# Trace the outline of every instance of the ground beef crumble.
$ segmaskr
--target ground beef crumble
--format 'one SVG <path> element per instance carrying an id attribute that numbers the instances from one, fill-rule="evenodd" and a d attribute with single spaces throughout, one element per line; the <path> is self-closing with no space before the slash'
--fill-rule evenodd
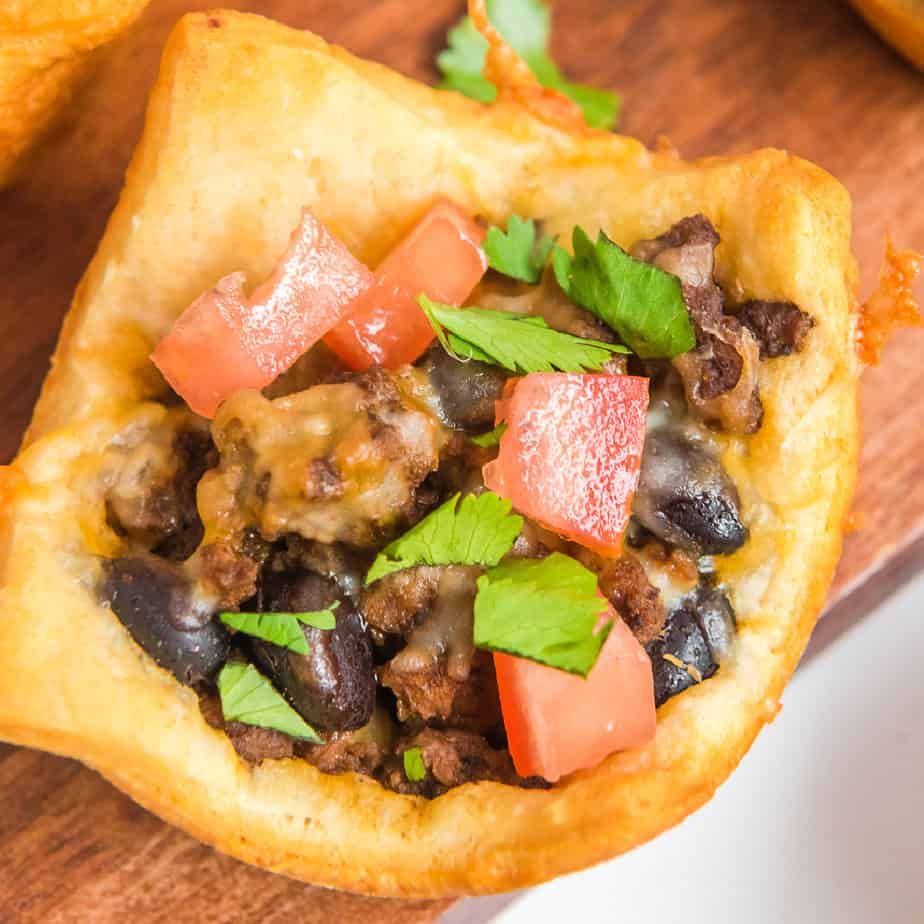
<path id="1" fill-rule="evenodd" d="M 814 325 L 814 319 L 790 302 L 777 302 L 753 300 L 744 304 L 737 312 L 738 319 L 754 336 L 758 341 L 761 360 L 770 359 L 790 355 L 801 350 L 810 331 Z"/>
<path id="2" fill-rule="evenodd" d="M 514 783 L 518 780 L 508 751 L 493 749 L 482 736 L 467 731 L 426 728 L 420 732 L 400 742 L 396 749 L 397 758 L 385 774 L 385 784 L 398 792 L 433 797 L 464 783 L 483 780 L 493 780 L 499 782 Z M 407 779 L 403 766 L 403 752 L 411 748 L 419 748 L 428 775 L 421 782 L 413 782 Z"/>
<path id="3" fill-rule="evenodd" d="M 599 574 L 600 590 L 627 624 L 642 645 L 647 645 L 659 635 L 664 627 L 667 615 L 659 590 L 651 584 L 641 564 L 633 557 L 625 556 L 608 563 Z"/>
<path id="4" fill-rule="evenodd" d="M 200 711 L 208 724 L 212 727 L 224 731 L 228 736 L 237 753 L 249 764 L 258 765 L 265 760 L 293 757 L 295 753 L 295 740 L 282 732 L 236 722 L 226 722 L 223 717 L 221 704 L 217 695 L 201 695 L 199 702 Z"/>
<path id="5" fill-rule="evenodd" d="M 759 429 L 763 413 L 758 390 L 758 370 L 759 352 L 756 339 L 735 317 L 724 313 L 724 295 L 714 278 L 714 251 L 720 240 L 717 231 L 704 215 L 694 215 L 677 222 L 669 231 L 652 240 L 638 242 L 632 249 L 632 255 L 680 278 L 684 301 L 689 309 L 696 336 L 696 348 L 674 359 L 674 365 L 682 377 L 689 406 L 704 419 L 734 433 L 749 434 Z"/>

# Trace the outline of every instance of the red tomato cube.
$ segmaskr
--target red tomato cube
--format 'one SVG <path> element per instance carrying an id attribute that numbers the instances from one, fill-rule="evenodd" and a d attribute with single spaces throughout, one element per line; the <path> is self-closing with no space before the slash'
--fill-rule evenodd
<path id="1" fill-rule="evenodd" d="M 516 510 L 553 531 L 608 557 L 619 556 L 638 480 L 645 437 L 649 381 L 644 377 L 592 374 L 536 373 L 518 379 L 504 401 L 498 403 L 497 421 L 505 420 L 508 426 L 500 442 L 498 457 L 483 468 L 485 486 L 511 501 Z"/>
<path id="2" fill-rule="evenodd" d="M 646 745 L 655 736 L 656 720 L 652 670 L 650 659 L 627 625 L 617 617 L 594 665 L 586 679 L 529 660 L 495 652 L 494 658 L 503 716 L 509 747 L 517 773 L 523 776 L 540 776 L 552 783 L 576 770 L 595 766 L 612 752 Z"/>
<path id="3" fill-rule="evenodd" d="M 244 290 L 245 274 L 235 273 L 225 277 L 191 304 L 155 349 L 151 357 L 169 383 L 196 413 L 212 418 L 219 404 L 236 390 L 265 387 L 288 368 L 342 318 L 357 295 L 372 284 L 372 276 L 309 210 L 305 210 L 285 253 L 272 275 L 247 298 Z"/>
<path id="4" fill-rule="evenodd" d="M 434 300 L 455 306 L 462 304 L 487 269 L 487 260 L 481 246 L 485 232 L 453 203 L 440 200 L 376 268 L 374 284 L 356 299 L 347 317 L 324 338 L 327 345 L 352 369 L 361 370 L 377 364 L 390 368 L 416 360 L 435 338 L 433 330 L 416 301 L 421 292 Z"/>

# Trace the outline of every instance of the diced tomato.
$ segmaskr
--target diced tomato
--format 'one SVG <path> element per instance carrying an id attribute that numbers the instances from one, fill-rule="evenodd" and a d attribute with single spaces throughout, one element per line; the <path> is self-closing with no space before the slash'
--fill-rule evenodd
<path id="1" fill-rule="evenodd" d="M 617 751 L 645 745 L 654 738 L 656 723 L 653 678 L 650 659 L 625 623 L 617 618 L 587 679 L 524 659 L 500 653 L 493 654 L 503 716 L 510 751 L 518 774 L 522 776 L 540 776 L 552 782 L 576 770 L 595 766 L 608 755 Z"/>
<path id="2" fill-rule="evenodd" d="M 212 418 L 219 404 L 236 390 L 264 387 L 289 367 L 342 318 L 355 298 L 372 284 L 372 276 L 309 210 L 305 210 L 285 253 L 272 275 L 247 298 L 244 291 L 245 274 L 235 273 L 225 277 L 191 304 L 156 348 L 151 357 L 171 386 L 196 413 Z"/>
<path id="3" fill-rule="evenodd" d="M 325 342 L 351 369 L 362 370 L 375 363 L 390 368 L 416 360 L 434 339 L 434 332 L 416 301 L 421 292 L 436 301 L 456 306 L 462 304 L 487 269 L 487 260 L 481 246 L 485 232 L 457 206 L 447 201 L 439 201 L 376 268 L 374 285 L 357 298 L 346 319 L 325 337 Z"/>
<path id="4" fill-rule="evenodd" d="M 508 427 L 501 439 L 498 457 L 483 468 L 485 486 L 511 501 L 516 510 L 544 526 L 605 556 L 619 556 L 638 479 L 645 436 L 649 381 L 642 377 L 593 374 L 533 373 L 518 380 L 497 406 L 497 422 L 506 421 Z"/>

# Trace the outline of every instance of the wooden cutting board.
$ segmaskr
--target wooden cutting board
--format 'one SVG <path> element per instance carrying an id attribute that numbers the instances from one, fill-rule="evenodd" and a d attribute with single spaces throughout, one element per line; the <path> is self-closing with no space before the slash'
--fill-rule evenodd
<path id="1" fill-rule="evenodd" d="M 845 181 L 855 199 L 855 238 L 865 292 L 875 281 L 886 228 L 900 244 L 924 249 L 924 80 L 869 31 L 845 3 L 829 0 L 780 3 L 776 0 L 563 0 L 557 4 L 554 49 L 565 70 L 577 79 L 623 91 L 623 129 L 651 143 L 664 134 L 688 157 L 776 144 L 817 162 Z M 221 857 L 141 810 L 93 773 L 73 762 L 0 744 L 0 922 L 230 921 L 393 922 L 416 924 L 437 919 L 447 904 L 374 900 L 311 888 Z M 30 416 L 64 312 L 116 200 L 127 160 L 141 130 L 144 102 L 166 34 L 181 12 L 210 5 L 180 0 L 156 0 L 131 33 L 101 53 L 72 110 L 30 160 L 28 175 L 0 198 L 0 402 L 6 410 L 0 441 L 0 461 L 10 460 Z M 924 429 L 919 424 L 924 377 L 924 330 L 896 337 L 881 367 L 865 374 L 862 406 L 867 434 L 856 506 L 863 516 L 863 529 L 849 537 L 834 595 L 840 601 L 819 632 L 829 639 L 886 591 L 892 578 L 918 566 L 924 531 Z M 435 80 L 434 56 L 462 7 L 461 0 L 352 0 L 257 0 L 225 5 L 272 15 L 423 80 Z"/>

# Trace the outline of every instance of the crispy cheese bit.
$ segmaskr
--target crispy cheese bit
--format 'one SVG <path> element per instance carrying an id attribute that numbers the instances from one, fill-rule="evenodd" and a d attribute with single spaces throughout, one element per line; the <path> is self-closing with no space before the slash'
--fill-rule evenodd
<path id="1" fill-rule="evenodd" d="M 856 338 L 856 349 L 861 361 L 868 365 L 878 365 L 886 342 L 896 329 L 903 326 L 922 326 L 922 320 L 919 307 L 913 292 L 913 284 L 921 268 L 922 256 L 911 250 L 897 252 L 890 237 L 886 238 L 886 250 L 878 286 L 861 307 Z"/>
<path id="2" fill-rule="evenodd" d="M 468 0 L 468 11 L 473 24 L 489 43 L 484 69 L 484 77 L 498 88 L 498 101 L 511 101 L 521 105 L 543 121 L 565 130 L 589 132 L 582 110 L 578 105 L 559 91 L 542 86 L 527 64 L 491 23 L 488 14 L 485 0 Z"/>

